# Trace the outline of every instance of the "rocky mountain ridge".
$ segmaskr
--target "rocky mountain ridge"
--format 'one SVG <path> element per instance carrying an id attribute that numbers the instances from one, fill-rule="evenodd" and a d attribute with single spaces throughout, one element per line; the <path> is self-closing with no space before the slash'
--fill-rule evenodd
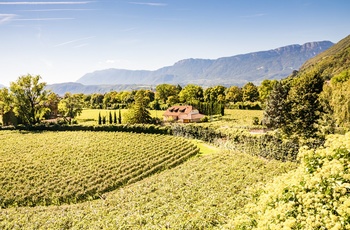
<path id="1" fill-rule="evenodd" d="M 250 81 L 257 84 L 264 79 L 280 79 L 285 77 L 292 73 L 292 71 L 300 68 L 304 62 L 331 47 L 333 43 L 329 41 L 322 41 L 318 42 L 311 42 L 300 45 L 291 45 L 270 50 L 237 55 L 229 57 L 224 57 L 216 59 L 195 59 L 191 58 L 178 61 L 174 65 L 161 68 L 155 71 L 137 70 L 113 69 L 101 70 L 86 74 L 76 82 L 86 85 L 105 85 L 128 84 L 138 84 L 155 85 L 163 83 L 176 84 L 187 84 L 191 83 L 206 86 L 221 84 L 224 85 L 243 85 Z"/>

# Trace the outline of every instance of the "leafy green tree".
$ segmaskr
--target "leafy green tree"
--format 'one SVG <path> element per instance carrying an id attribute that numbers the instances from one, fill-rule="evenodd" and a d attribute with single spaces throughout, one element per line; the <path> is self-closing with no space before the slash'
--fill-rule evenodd
<path id="1" fill-rule="evenodd" d="M 319 73 L 312 71 L 301 74 L 298 78 L 294 78 L 293 86 L 290 90 L 287 99 L 287 103 L 289 103 L 290 113 L 289 111 L 288 132 L 307 138 L 315 136 L 317 131 L 317 123 L 320 118 L 323 111 L 322 107 L 319 100 L 319 94 L 322 92 L 324 80 Z"/>
<path id="2" fill-rule="evenodd" d="M 134 96 L 131 92 L 127 91 L 124 91 L 120 92 L 120 97 L 119 95 L 121 103 L 126 104 L 124 105 L 129 105 L 133 103 L 134 101 Z"/>
<path id="3" fill-rule="evenodd" d="M 264 112 L 263 124 L 270 128 L 278 129 L 279 128 L 283 129 L 286 128 L 288 120 L 289 115 L 288 114 L 290 110 L 289 106 L 287 102 L 287 98 L 289 93 L 290 87 L 290 80 L 286 79 L 279 82 L 275 85 L 270 95 L 265 109 Z"/>
<path id="4" fill-rule="evenodd" d="M 160 84 L 156 86 L 156 99 L 157 99 L 163 104 L 167 103 L 167 100 L 170 98 L 168 97 L 173 97 L 177 96 L 179 92 L 178 90 L 179 90 L 175 85 L 167 84 Z"/>
<path id="5" fill-rule="evenodd" d="M 320 96 L 320 100 L 323 106 L 324 111 L 327 112 L 322 116 L 323 122 L 323 128 L 328 127 L 331 133 L 335 126 L 344 127 L 350 128 L 350 71 L 345 71 L 335 76 L 326 84 L 325 84 L 322 92 Z M 333 124 L 333 127 L 330 127 L 329 124 Z"/>
<path id="6" fill-rule="evenodd" d="M 63 98 L 58 105 L 59 112 L 64 116 L 67 117 L 74 118 L 78 115 L 80 115 L 83 109 L 84 103 L 84 99 L 82 94 L 76 94 L 66 93 Z"/>
<path id="7" fill-rule="evenodd" d="M 225 99 L 227 102 L 231 102 L 235 103 L 243 101 L 242 100 L 243 95 L 242 92 L 241 88 L 240 88 L 237 86 L 232 86 L 226 90 L 226 95 Z"/>
<path id="8" fill-rule="evenodd" d="M 209 87 L 205 90 L 203 94 L 205 103 L 206 102 L 215 102 L 224 103 L 226 94 L 225 96 L 226 87 L 218 85 L 219 86 Z"/>
<path id="9" fill-rule="evenodd" d="M 203 101 L 203 91 L 202 87 L 196 85 L 190 84 L 188 84 L 183 88 L 179 94 L 180 102 L 191 104 L 198 104 L 198 103 Z"/>
<path id="10" fill-rule="evenodd" d="M 35 124 L 39 122 L 45 115 L 49 109 L 47 105 L 47 96 L 48 92 L 44 89 L 47 83 L 40 82 L 41 78 L 39 75 L 33 76 L 28 74 L 28 75 L 17 78 L 19 79 L 15 82 L 10 82 L 10 88 L 11 94 L 13 98 L 14 112 L 21 120 L 25 124 Z"/>
<path id="11" fill-rule="evenodd" d="M 259 98 L 261 102 L 265 103 L 269 97 L 270 94 L 274 88 L 278 81 L 276 80 L 270 80 L 266 79 L 262 81 L 260 86 L 258 88 L 259 94 Z"/>
<path id="12" fill-rule="evenodd" d="M 0 115 L 4 115 L 2 114 L 6 113 L 12 109 L 13 105 L 13 98 L 10 93 L 8 89 L 7 88 L 4 88 L 0 89 Z"/>
<path id="13" fill-rule="evenodd" d="M 91 95 L 90 100 L 90 108 L 97 109 L 102 109 L 103 107 L 103 103 L 104 95 L 99 93 L 95 93 Z"/>
<path id="14" fill-rule="evenodd" d="M 132 124 L 145 124 L 150 123 L 152 122 L 152 118 L 149 111 L 146 108 L 149 102 L 149 98 L 146 96 L 146 92 L 144 90 L 140 90 L 136 93 L 135 98 L 135 102 L 131 109 L 128 112 L 126 116 L 126 122 Z"/>
<path id="15" fill-rule="evenodd" d="M 115 108 L 118 106 L 116 105 L 120 103 L 120 101 L 119 96 L 117 92 L 115 91 L 113 91 L 106 93 L 103 98 L 103 104 L 105 109 L 110 108 Z"/>
<path id="16" fill-rule="evenodd" d="M 256 86 L 251 82 L 249 82 L 243 86 L 242 89 L 242 98 L 244 102 L 253 102 L 258 101 L 259 97 L 259 94 L 257 86 Z"/>
<path id="17" fill-rule="evenodd" d="M 17 119 L 13 116 L 7 113 L 13 111 L 13 98 L 7 88 L 3 88 L 1 89 L 0 90 L 0 114 L 2 117 L 2 125 L 7 125 L 12 124 L 17 125 Z M 6 115 L 7 114 L 7 117 Z"/>

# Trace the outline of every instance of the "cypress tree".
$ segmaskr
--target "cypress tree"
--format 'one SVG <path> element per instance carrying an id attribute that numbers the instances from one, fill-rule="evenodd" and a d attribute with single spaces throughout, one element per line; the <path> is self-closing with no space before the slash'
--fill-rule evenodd
<path id="1" fill-rule="evenodd" d="M 98 120 L 98 124 L 101 125 L 102 123 L 102 118 L 100 113 L 99 111 Z"/>
<path id="2" fill-rule="evenodd" d="M 121 110 L 119 107 L 119 112 L 118 123 L 121 124 L 122 124 Z"/>
<path id="3" fill-rule="evenodd" d="M 113 113 L 109 112 L 109 123 L 112 124 L 113 123 L 112 114 Z"/>
<path id="4" fill-rule="evenodd" d="M 117 120 L 116 111 L 114 111 L 114 118 L 113 123 L 116 124 L 117 124 Z"/>

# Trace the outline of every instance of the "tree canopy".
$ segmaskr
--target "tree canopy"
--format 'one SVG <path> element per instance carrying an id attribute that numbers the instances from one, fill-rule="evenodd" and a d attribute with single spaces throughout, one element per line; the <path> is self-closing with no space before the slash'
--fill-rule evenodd
<path id="1" fill-rule="evenodd" d="M 35 124 L 39 122 L 45 115 L 49 109 L 47 105 L 47 96 L 48 92 L 44 88 L 47 84 L 43 82 L 40 82 L 41 78 L 39 75 L 33 76 L 28 74 L 28 75 L 17 78 L 19 79 L 15 82 L 10 82 L 10 88 L 11 94 L 13 98 L 13 106 L 15 114 L 21 119 L 22 123 L 27 124 Z"/>

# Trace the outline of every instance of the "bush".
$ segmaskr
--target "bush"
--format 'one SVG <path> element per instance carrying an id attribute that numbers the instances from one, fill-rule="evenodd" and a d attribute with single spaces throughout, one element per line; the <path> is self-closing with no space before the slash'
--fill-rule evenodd
<path id="1" fill-rule="evenodd" d="M 343 135 L 330 135 L 324 147 L 316 149 L 305 148 L 301 149 L 299 155 L 301 162 L 300 166 L 296 170 L 275 179 L 275 181 L 265 187 L 257 198 L 255 203 L 247 205 L 244 213 L 235 217 L 232 225 L 237 229 L 350 229 L 350 178 L 349 174 L 350 154 L 350 133 Z"/>

